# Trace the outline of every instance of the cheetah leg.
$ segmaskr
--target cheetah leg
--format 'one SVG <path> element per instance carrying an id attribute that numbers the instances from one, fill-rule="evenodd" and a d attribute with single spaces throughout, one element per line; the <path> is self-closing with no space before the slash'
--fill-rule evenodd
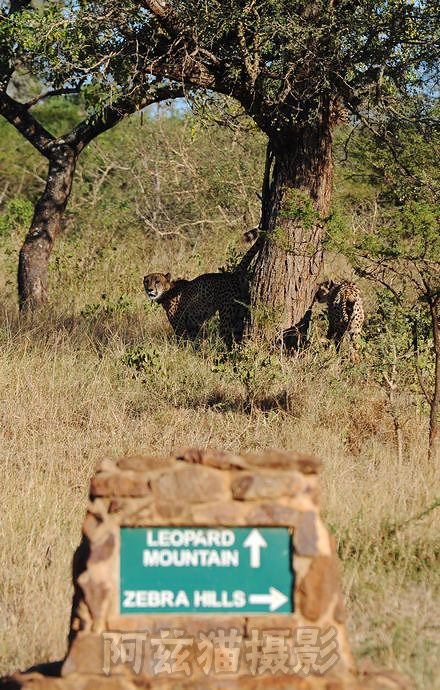
<path id="1" fill-rule="evenodd" d="M 194 323 L 187 323 L 185 319 L 182 318 L 177 321 L 174 326 L 174 330 L 177 337 L 180 339 L 194 341 L 200 329 L 200 326 Z"/>
<path id="2" fill-rule="evenodd" d="M 350 333 L 350 352 L 351 360 L 355 363 L 359 363 L 361 358 L 360 357 L 360 347 L 359 336 L 356 334 Z"/>
<path id="3" fill-rule="evenodd" d="M 219 310 L 220 324 L 220 335 L 226 344 L 228 350 L 232 350 L 233 338 L 233 317 L 230 315 L 233 313 L 233 309 L 229 303 Z"/>
<path id="4" fill-rule="evenodd" d="M 339 333 L 335 333 L 334 338 L 336 352 L 339 353 L 342 341 L 343 335 L 344 334 Z"/>
<path id="5" fill-rule="evenodd" d="M 234 306 L 232 317 L 232 332 L 233 338 L 236 343 L 241 343 L 243 339 L 244 330 L 244 326 L 247 314 L 247 310 L 243 305 L 236 303 Z"/>
<path id="6" fill-rule="evenodd" d="M 330 347 L 332 343 L 334 343 L 336 348 L 336 351 L 338 351 L 340 346 L 340 337 L 336 329 L 330 326 L 329 327 L 326 336 L 328 342 L 327 343 L 326 347 L 328 348 Z"/>
<path id="7" fill-rule="evenodd" d="M 329 341 L 333 340 L 334 337 L 336 333 L 335 329 L 331 326 L 329 325 L 326 337 Z"/>
<path id="8" fill-rule="evenodd" d="M 233 340 L 232 333 L 232 325 L 229 318 L 220 320 L 220 336 L 224 341 L 226 345 L 228 350 L 232 349 Z"/>

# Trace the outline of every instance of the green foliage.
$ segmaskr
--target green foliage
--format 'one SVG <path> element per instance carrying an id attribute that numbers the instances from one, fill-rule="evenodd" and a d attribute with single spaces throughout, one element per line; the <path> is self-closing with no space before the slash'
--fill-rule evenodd
<path id="1" fill-rule="evenodd" d="M 404 262 L 412 262 L 412 266 L 417 272 L 417 264 L 432 264 L 432 275 L 438 274 L 436 264 L 440 258 L 440 236 L 438 231 L 440 220 L 440 211 L 438 205 L 424 201 L 409 200 L 403 206 L 379 209 L 380 221 L 372 228 L 360 233 L 359 228 L 353 229 L 352 235 L 338 236 L 346 246 L 345 252 L 350 254 L 356 267 L 361 269 L 366 257 L 379 262 L 385 262 L 386 267 Z M 405 266 L 401 276 L 407 275 L 410 280 L 410 266 Z"/>
<path id="2" fill-rule="evenodd" d="M 244 348 L 236 348 L 229 352 L 218 355 L 212 360 L 211 371 L 218 373 L 230 380 L 238 382 L 245 389 L 247 401 L 252 405 L 256 398 L 267 393 L 270 387 L 279 379 L 281 367 L 279 359 L 276 355 L 269 355 L 254 347 L 248 345 Z"/>
<path id="3" fill-rule="evenodd" d="M 130 349 L 121 359 L 121 362 L 126 366 L 133 369 L 137 372 L 143 373 L 147 371 L 154 372 L 161 374 L 166 374 L 166 372 L 162 361 L 161 354 L 158 349 L 152 346 L 145 346 L 141 345 Z"/>
<path id="4" fill-rule="evenodd" d="M 12 233 L 17 231 L 22 232 L 27 229 L 32 218 L 33 212 L 33 204 L 28 199 L 13 197 L 6 202 L 4 212 L 0 216 L 0 241 L 9 237 Z"/>
<path id="5" fill-rule="evenodd" d="M 85 113 L 78 96 L 66 96 L 64 97 L 54 97 L 50 99 L 42 104 L 35 107 L 32 112 L 39 122 L 55 136 L 59 136 L 73 129 L 84 117 Z"/>
<path id="6" fill-rule="evenodd" d="M 298 221 L 306 230 L 323 221 L 319 213 L 315 208 L 309 195 L 299 190 L 291 190 L 286 201 L 280 210 L 279 217 Z"/>
<path id="7" fill-rule="evenodd" d="M 272 342 L 278 333 L 278 327 L 280 314 L 280 310 L 276 308 L 272 308 L 268 307 L 260 301 L 258 303 L 250 308 L 252 320 L 257 324 L 257 329 L 267 341 L 268 342 Z"/>
<path id="8" fill-rule="evenodd" d="M 84 0 L 80 3 L 63 0 L 55 3 L 45 2 L 37 10 L 29 6 L 5 18 L 0 27 L 0 48 L 10 61 L 20 62 L 36 74 L 41 81 L 55 88 L 77 86 L 82 90 L 87 111 L 92 115 L 125 93 L 140 99 L 145 86 L 145 72 L 151 70 L 159 85 L 165 78 L 175 83 L 183 77 L 189 60 L 200 65 L 200 84 L 192 67 L 191 84 L 199 89 L 198 100 L 212 99 L 212 82 L 220 94 L 232 95 L 264 131 L 269 131 L 275 137 L 290 130 L 295 122 L 313 123 L 321 117 L 323 105 L 334 95 L 343 96 L 356 107 L 365 99 L 372 105 L 388 108 L 395 106 L 395 95 L 407 86 L 409 92 L 427 92 L 426 82 L 434 78 L 437 56 L 433 46 L 438 35 L 438 7 L 432 0 L 369 1 L 360 3 L 316 1 L 312 7 L 297 0 L 287 4 L 279 0 L 258 3 L 235 0 L 224 4 L 214 0 L 175 1 L 166 20 L 159 19 L 142 4 L 133 0 Z M 235 123 L 239 107 L 223 106 L 220 119 Z M 179 38 L 179 50 L 175 50 L 176 32 Z"/>
<path id="9" fill-rule="evenodd" d="M 349 233 L 349 225 L 347 215 L 347 210 L 344 206 L 340 198 L 337 197 L 332 205 L 331 211 L 329 216 L 325 221 L 325 225 L 326 233 L 324 237 L 324 246 L 328 246 L 330 238 L 341 237 L 346 237 Z"/>
<path id="10" fill-rule="evenodd" d="M 393 98 L 393 110 L 376 122 L 372 123 L 371 130 L 365 127 L 356 129 L 352 134 L 345 153 L 344 169 L 353 181 L 356 177 L 356 191 L 359 191 L 359 182 L 362 181 L 375 190 L 375 195 L 381 204 L 400 206 L 411 200 L 434 202 L 440 192 L 440 169 L 438 165 L 438 153 L 440 145 L 440 129 L 439 124 L 440 106 L 436 97 L 430 98 L 426 91 L 419 96 Z"/>
<path id="11" fill-rule="evenodd" d="M 96 319 L 103 315 L 107 316 L 120 315 L 126 313 L 132 309 L 133 305 L 132 300 L 127 295 L 120 295 L 117 300 L 113 300 L 105 293 L 101 295 L 102 301 L 86 305 L 81 311 L 81 315 L 86 318 L 94 318 Z"/>
<path id="12" fill-rule="evenodd" d="M 419 386 L 413 365 L 414 357 L 414 328 L 417 328 L 418 338 L 418 356 L 420 366 L 428 382 L 434 372 L 434 357 L 432 337 L 432 328 L 426 306 L 420 302 L 415 304 L 403 301 L 384 288 L 375 290 L 375 310 L 365 322 L 364 331 L 365 342 L 363 355 L 368 366 L 369 376 L 373 375 L 380 384 L 384 381 L 384 374 L 393 377 L 396 384 L 400 389 L 420 393 Z"/>
<path id="13" fill-rule="evenodd" d="M 226 253 L 225 263 L 217 269 L 221 273 L 227 273 L 234 272 L 237 268 L 243 255 L 233 246 L 228 246 Z"/>
<path id="14" fill-rule="evenodd" d="M 415 120 L 398 127 L 393 115 L 388 123 L 388 128 L 395 133 L 394 148 L 385 147 L 380 139 L 366 129 L 352 139 L 353 158 L 342 167 L 343 179 L 351 181 L 350 196 L 345 196 L 349 222 L 328 225 L 327 246 L 346 255 L 358 273 L 375 281 L 388 291 L 388 298 L 383 290 L 378 291 L 379 309 L 384 323 L 392 323 L 393 332 L 398 336 L 396 328 L 400 327 L 400 336 L 407 328 L 408 323 L 417 319 L 424 329 L 429 321 L 427 305 L 430 298 L 435 299 L 440 290 L 440 198 L 439 171 L 434 163 L 435 155 L 430 148 L 440 143 L 438 130 L 424 131 L 422 122 Z M 356 201 L 354 178 L 374 191 L 367 203 Z M 428 120 L 436 114 L 438 107 L 425 102 Z M 416 99 L 404 105 L 414 115 L 420 105 Z M 424 177 L 414 178 L 416 170 Z"/>

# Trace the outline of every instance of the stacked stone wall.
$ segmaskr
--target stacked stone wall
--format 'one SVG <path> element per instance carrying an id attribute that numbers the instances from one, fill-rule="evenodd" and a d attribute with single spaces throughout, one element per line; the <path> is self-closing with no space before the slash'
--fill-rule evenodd
<path id="1" fill-rule="evenodd" d="M 346 637 L 344 605 L 339 584 L 339 566 L 334 540 L 320 519 L 318 475 L 322 463 L 310 456 L 274 451 L 263 453 L 236 454 L 210 450 L 189 449 L 166 458 L 131 456 L 114 461 L 103 460 L 91 482 L 90 501 L 83 531 L 83 540 L 74 560 L 75 596 L 72 617 L 70 646 L 62 674 L 97 672 L 102 666 L 102 633 L 106 631 L 149 631 L 154 634 L 165 628 L 185 630 L 191 635 L 212 630 L 235 628 L 247 640 L 253 629 L 287 630 L 290 642 L 299 628 L 318 627 L 323 636 L 331 629 L 337 631 L 338 660 L 329 677 L 350 677 L 353 672 L 353 663 Z M 281 614 L 247 615 L 146 614 L 120 615 L 119 610 L 118 570 L 119 564 L 119 527 L 171 526 L 236 527 L 242 526 L 287 527 L 291 533 L 295 581 L 293 594 L 294 612 L 290 615 Z M 145 655 L 141 674 L 154 678 L 154 659 Z M 127 670 L 122 666 L 113 668 L 114 674 Z"/>
<path id="2" fill-rule="evenodd" d="M 115 460 L 103 459 L 91 481 L 89 501 L 81 542 L 73 558 L 74 595 L 67 654 L 62 664 L 60 678 L 50 679 L 39 674 L 16 675 L 9 687 L 38 690 L 132 690 L 143 688 L 199 690 L 217 689 L 362 690 L 399 690 L 407 687 L 402 679 L 390 672 L 361 674 L 355 669 L 347 638 L 345 623 L 346 614 L 340 587 L 340 567 L 334 539 L 321 520 L 318 475 L 322 464 L 315 458 L 297 453 L 273 451 L 241 454 L 211 450 L 188 449 L 166 457 L 130 456 Z M 288 527 L 290 537 L 293 569 L 292 613 L 169 614 L 120 613 L 120 529 L 126 527 L 253 527 Z M 144 648 L 139 667 L 134 669 L 121 654 L 105 659 L 104 640 L 111 636 L 126 636 L 132 641 L 162 635 L 164 630 L 177 631 L 192 639 L 234 629 L 240 640 L 240 661 L 233 673 L 207 673 L 196 661 L 196 646 L 184 657 L 191 667 L 191 674 L 161 674 L 151 647 Z M 331 640 L 336 654 L 327 669 L 304 661 L 296 668 L 270 668 L 261 674 L 244 663 L 247 646 L 256 635 L 281 635 L 290 660 L 295 656 L 300 632 L 314 630 L 319 640 Z"/>

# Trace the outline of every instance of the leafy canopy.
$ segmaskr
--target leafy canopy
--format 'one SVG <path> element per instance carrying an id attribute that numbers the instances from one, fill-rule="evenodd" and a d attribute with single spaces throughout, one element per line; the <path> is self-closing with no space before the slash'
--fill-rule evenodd
<path id="1" fill-rule="evenodd" d="M 343 103 L 352 111 L 365 116 L 367 105 L 394 109 L 402 103 L 401 96 L 425 92 L 437 78 L 440 16 L 437 0 L 395 0 L 354 2 L 346 0 L 318 0 L 314 3 L 279 0 L 163 0 L 65 0 L 44 4 L 37 10 L 31 6 L 0 23 L 0 42 L 15 60 L 22 59 L 56 88 L 82 86 L 90 108 L 110 103 L 122 93 L 134 94 L 154 79 L 183 84 L 189 97 L 194 88 L 234 97 L 271 137 L 285 136 L 287 129 L 320 119 L 323 109 Z"/>

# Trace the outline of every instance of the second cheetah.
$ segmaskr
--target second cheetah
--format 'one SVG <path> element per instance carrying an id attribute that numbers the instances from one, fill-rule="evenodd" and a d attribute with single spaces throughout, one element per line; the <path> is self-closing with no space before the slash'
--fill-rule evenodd
<path id="1" fill-rule="evenodd" d="M 357 353 L 360 347 L 359 338 L 364 321 L 364 312 L 360 290 L 354 283 L 348 282 L 337 284 L 332 281 L 325 281 L 319 285 L 315 296 L 315 300 L 321 303 L 327 303 L 328 307 L 328 327 L 327 338 L 335 342 L 336 350 L 339 351 L 342 340 L 345 334 L 348 334 L 353 349 L 356 353 L 356 360 L 358 357 Z"/>

